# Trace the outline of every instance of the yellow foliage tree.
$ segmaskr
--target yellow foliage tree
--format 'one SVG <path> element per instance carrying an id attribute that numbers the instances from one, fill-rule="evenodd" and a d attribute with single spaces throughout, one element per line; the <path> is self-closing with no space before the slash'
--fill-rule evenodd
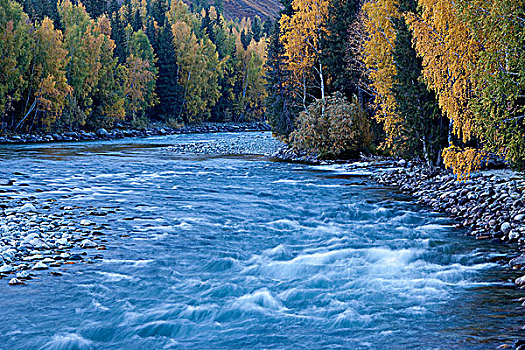
<path id="1" fill-rule="evenodd" d="M 62 33 L 54 28 L 52 20 L 45 18 L 35 32 L 35 43 L 33 61 L 31 73 L 31 82 L 30 91 L 34 91 L 33 102 L 34 111 L 42 112 L 41 120 L 48 128 L 63 111 L 68 95 L 72 92 L 71 88 L 67 83 L 65 67 L 68 63 L 68 54 L 63 41 Z"/>
<path id="2" fill-rule="evenodd" d="M 313 85 L 320 90 L 321 100 L 325 100 L 325 85 L 324 68 L 320 59 L 322 50 L 321 44 L 323 35 L 327 32 L 325 24 L 328 13 L 329 0 L 292 0 L 292 5 L 294 12 L 292 16 L 284 15 L 280 18 L 280 26 L 282 34 L 280 39 L 284 46 L 288 58 L 287 63 L 289 70 L 293 71 L 294 79 L 294 83 L 301 88 L 303 107 L 307 111 L 308 86 Z"/>
<path id="3" fill-rule="evenodd" d="M 418 0 L 422 10 L 421 16 L 410 15 L 409 22 L 414 34 L 415 48 L 423 61 L 423 74 L 427 83 L 437 94 L 439 105 L 450 121 L 450 132 L 465 143 L 476 137 L 476 127 L 473 113 L 469 107 L 470 100 L 474 98 L 474 76 L 475 66 L 479 59 L 481 45 L 464 19 L 462 10 L 454 0 Z M 482 156 L 473 156 L 479 152 L 473 148 L 462 149 L 454 146 L 452 135 L 449 135 L 449 148 L 445 149 L 443 153 L 445 166 L 453 168 L 460 178 L 469 175 L 470 171 L 478 168 L 482 160 Z"/>
<path id="4" fill-rule="evenodd" d="M 220 64 L 217 51 L 215 45 L 206 37 L 201 39 L 197 38 L 194 30 L 196 18 L 189 11 L 186 5 L 180 1 L 174 1 L 169 12 L 169 18 L 172 28 L 174 47 L 177 58 L 179 83 L 184 88 L 183 97 L 183 104 L 181 112 L 185 112 L 186 119 L 191 123 L 201 121 L 209 117 L 211 109 L 215 104 L 219 98 L 220 93 L 218 83 L 218 79 L 220 75 Z"/>
<path id="5" fill-rule="evenodd" d="M 393 19 L 402 17 L 397 8 L 397 0 L 371 0 L 364 5 L 362 10 L 364 17 L 363 21 L 365 30 L 367 34 L 367 39 L 364 44 L 364 61 L 368 71 L 368 76 L 371 81 L 371 87 L 375 95 L 375 104 L 377 112 L 374 117 L 383 125 L 386 135 L 384 147 L 393 150 L 401 145 L 396 145 L 394 141 L 398 138 L 405 126 L 403 118 L 400 117 L 396 111 L 396 104 L 395 97 L 392 91 L 396 69 L 393 54 L 395 46 L 396 34 L 393 23 Z"/>
<path id="6" fill-rule="evenodd" d="M 478 60 L 481 47 L 466 23 L 462 18 L 461 11 L 452 0 L 418 0 L 423 10 L 420 18 L 412 15 L 409 21 L 414 34 L 416 52 L 423 58 L 423 74 L 428 84 L 437 94 L 440 106 L 452 123 L 452 130 L 457 137 L 468 143 L 474 135 L 473 115 L 468 107 L 469 101 L 473 96 L 473 74 L 474 64 Z"/>

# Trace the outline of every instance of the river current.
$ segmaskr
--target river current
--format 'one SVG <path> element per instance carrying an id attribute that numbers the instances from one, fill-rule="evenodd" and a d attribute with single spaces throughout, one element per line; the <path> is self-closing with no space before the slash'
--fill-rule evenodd
<path id="1" fill-rule="evenodd" d="M 168 146 L 178 143 L 236 138 L 236 134 L 184 135 L 105 142 L 0 146 L 0 177 L 10 178 L 15 171 L 24 175 L 29 189 L 39 187 L 36 198 L 53 197 L 67 205 L 115 209 L 115 213 L 92 220 L 107 224 L 105 258 L 93 264 L 75 264 L 63 269 L 63 276 L 44 274 L 23 286 L 9 287 L 5 279 L 0 281 L 0 349 L 390 349 L 487 349 L 518 338 L 525 320 L 515 301 L 517 294 L 499 260 L 505 247 L 475 241 L 453 226 L 453 221 L 418 205 L 392 189 L 379 187 L 360 173 L 350 173 L 333 166 L 316 166 L 278 162 L 262 155 L 195 155 L 170 153 Z"/>

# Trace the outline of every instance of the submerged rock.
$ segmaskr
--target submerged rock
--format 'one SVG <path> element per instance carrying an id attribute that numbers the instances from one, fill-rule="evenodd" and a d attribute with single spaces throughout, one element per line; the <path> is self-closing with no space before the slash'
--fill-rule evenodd
<path id="1" fill-rule="evenodd" d="M 25 284 L 25 283 L 17 278 L 13 278 L 9 281 L 9 285 L 21 285 Z"/>

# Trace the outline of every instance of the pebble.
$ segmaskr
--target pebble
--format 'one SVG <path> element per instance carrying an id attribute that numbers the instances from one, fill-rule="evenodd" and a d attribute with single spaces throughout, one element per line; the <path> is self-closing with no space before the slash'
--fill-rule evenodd
<path id="1" fill-rule="evenodd" d="M 7 264 L 3 264 L 5 265 L 0 266 L 0 273 L 10 273 L 16 270 L 15 269 L 13 266 Z"/>
<path id="2" fill-rule="evenodd" d="M 16 274 L 16 278 L 21 279 L 26 279 L 30 278 L 30 276 L 29 272 L 25 271 L 21 271 Z"/>
<path id="3" fill-rule="evenodd" d="M 22 207 L 18 209 L 18 213 L 27 213 L 31 212 L 36 213 L 37 210 L 36 209 L 34 205 L 30 203 L 27 203 L 22 206 Z"/>
<path id="4" fill-rule="evenodd" d="M 83 248 L 93 248 L 97 247 L 97 244 L 92 241 L 88 239 L 86 239 L 82 241 L 80 245 Z"/>
<path id="5" fill-rule="evenodd" d="M 21 285 L 25 284 L 24 282 L 17 278 L 13 278 L 9 281 L 9 285 Z"/>
<path id="6" fill-rule="evenodd" d="M 38 262 L 31 268 L 34 270 L 43 270 L 48 269 L 48 266 L 42 262 Z"/>
<path id="7" fill-rule="evenodd" d="M 267 124 L 262 122 L 254 122 L 250 123 L 204 123 L 196 126 L 192 125 L 184 126 L 181 128 L 173 128 L 164 126 L 160 127 L 151 127 L 143 130 L 123 129 L 124 128 L 110 130 L 102 129 L 98 129 L 96 133 L 83 131 L 32 135 L 22 134 L 12 134 L 5 137 L 0 137 L 0 143 L 24 143 L 68 141 L 101 140 L 121 139 L 127 137 L 146 137 L 162 135 L 202 133 L 235 132 L 260 131 L 271 131 L 271 127 Z"/>

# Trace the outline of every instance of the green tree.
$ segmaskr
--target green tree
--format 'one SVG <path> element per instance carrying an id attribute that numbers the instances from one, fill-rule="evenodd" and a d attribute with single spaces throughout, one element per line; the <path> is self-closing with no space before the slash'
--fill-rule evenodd
<path id="1" fill-rule="evenodd" d="M 159 103 L 155 109 L 156 114 L 166 119 L 172 117 L 176 117 L 181 108 L 182 100 L 182 88 L 179 84 L 178 68 L 177 59 L 173 42 L 173 35 L 170 26 L 165 26 L 158 29 L 158 34 L 154 48 L 158 59 L 156 63 L 158 71 L 158 78 L 156 84 L 156 94 L 159 98 Z"/>
<path id="2" fill-rule="evenodd" d="M 253 38 L 256 42 L 259 42 L 261 40 L 262 34 L 262 28 L 261 19 L 257 16 L 255 16 L 252 21 L 251 27 L 251 31 Z"/>
<path id="3" fill-rule="evenodd" d="M 292 78 L 292 72 L 288 70 L 286 63 L 287 59 L 285 47 L 280 40 L 280 26 L 277 20 L 274 25 L 273 33 L 271 35 L 268 50 L 268 55 L 266 73 L 268 96 L 266 103 L 266 117 L 275 134 L 286 137 L 293 131 L 294 116 L 298 113 L 297 103 L 293 102 L 293 95 L 290 82 Z"/>
<path id="4" fill-rule="evenodd" d="M 30 38 L 29 33 L 32 29 L 27 15 L 23 12 L 22 8 L 18 3 L 8 0 L 0 0 L 0 32 L 2 36 L 0 42 L 0 115 L 2 118 L 2 124 L 8 122 L 12 128 L 17 120 L 14 114 L 11 114 L 12 118 L 8 121 L 7 114 L 22 97 L 23 92 L 27 86 L 27 80 L 24 78 L 30 66 L 32 38 Z"/>
<path id="5" fill-rule="evenodd" d="M 358 92 L 358 86 L 359 78 L 355 75 L 359 72 L 349 70 L 347 66 L 349 60 L 347 56 L 353 52 L 348 49 L 350 32 L 349 28 L 354 22 L 358 20 L 358 11 L 360 10 L 359 1 L 351 0 L 332 0 L 329 4 L 326 25 L 327 30 L 323 32 L 322 45 L 323 46 L 322 59 L 326 67 L 330 77 L 327 87 L 329 92 L 340 91 L 344 92 L 347 97 L 350 97 Z"/>
<path id="6" fill-rule="evenodd" d="M 413 47 L 412 34 L 407 25 L 405 16 L 392 19 L 396 36 L 393 54 L 396 73 L 393 78 L 393 85 L 392 90 L 395 100 L 398 114 L 403 120 L 395 136 L 393 151 L 398 154 L 409 157 L 420 156 L 425 159 L 429 166 L 439 164 L 440 160 L 441 150 L 446 143 L 448 122 L 442 117 L 435 94 L 429 90 L 423 80 L 422 71 L 422 59 L 418 57 Z M 416 13 L 417 5 L 416 0 L 400 0 L 398 4 L 398 11 L 403 14 Z"/>

